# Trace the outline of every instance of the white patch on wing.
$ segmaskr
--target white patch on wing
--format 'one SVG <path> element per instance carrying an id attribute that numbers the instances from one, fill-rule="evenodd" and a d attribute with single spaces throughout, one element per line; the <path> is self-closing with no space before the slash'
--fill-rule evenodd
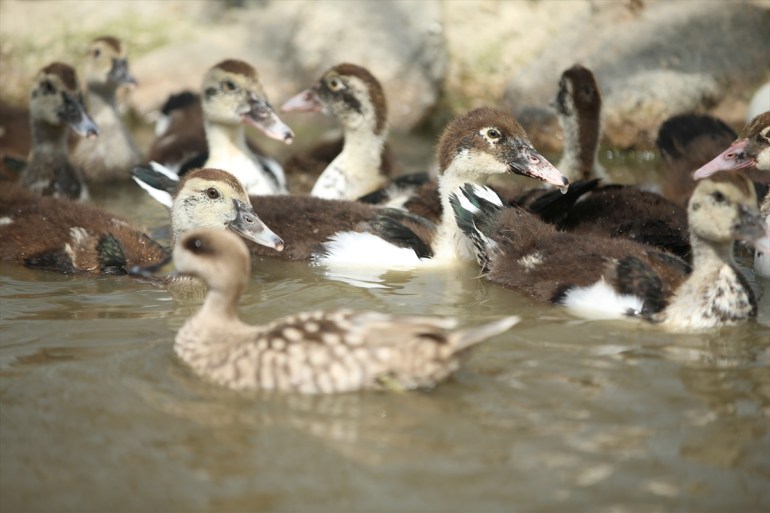
<path id="1" fill-rule="evenodd" d="M 373 234 L 347 231 L 334 234 L 323 244 L 327 254 L 314 260 L 319 264 L 335 266 L 341 265 L 363 267 L 376 267 L 382 269 L 411 269 L 419 265 L 421 261 L 413 250 L 396 246 Z"/>
<path id="2" fill-rule="evenodd" d="M 543 257 L 542 253 L 538 252 L 533 252 L 522 257 L 516 262 L 523 267 L 528 271 L 534 269 L 538 265 L 540 265 L 543 261 Z"/>
<path id="3" fill-rule="evenodd" d="M 87 239 L 89 235 L 88 231 L 84 228 L 80 227 L 71 227 L 70 232 L 71 242 L 79 246 L 83 244 Z"/>
<path id="4" fill-rule="evenodd" d="M 1 218 L 0 219 L 0 225 L 8 225 L 13 223 L 14 221 L 12 217 L 6 216 Z"/>
<path id="5" fill-rule="evenodd" d="M 179 182 L 179 176 L 166 167 L 159 163 L 155 161 L 151 161 L 149 164 L 152 169 L 157 172 L 165 176 L 170 179 Z"/>
<path id="6" fill-rule="evenodd" d="M 582 288 L 576 287 L 568 291 L 561 303 L 575 314 L 588 319 L 615 319 L 626 318 L 629 311 L 641 311 L 644 302 L 637 296 L 619 294 L 608 284 L 602 279 L 591 286 Z"/>
<path id="7" fill-rule="evenodd" d="M 170 209 L 172 208 L 173 204 L 173 198 L 171 194 L 165 191 L 155 188 L 144 182 L 140 180 L 135 177 L 132 177 L 135 182 L 143 189 L 154 199 L 161 204 Z"/>

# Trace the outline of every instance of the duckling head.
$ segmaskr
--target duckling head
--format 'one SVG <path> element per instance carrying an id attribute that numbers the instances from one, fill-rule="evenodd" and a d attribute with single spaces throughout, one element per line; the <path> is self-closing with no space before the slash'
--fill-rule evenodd
<path id="1" fill-rule="evenodd" d="M 473 182 L 490 175 L 513 173 L 531 177 L 559 187 L 568 187 L 569 180 L 535 149 L 530 142 L 525 132 L 513 116 L 506 112 L 485 107 L 476 109 L 455 118 L 447 127 L 440 138 L 437 149 L 437 158 L 442 175 L 453 174 L 457 179 Z"/>
<path id="2" fill-rule="evenodd" d="M 122 85 L 136 86 L 137 82 L 129 70 L 127 55 L 127 46 L 120 40 L 111 36 L 103 36 L 95 39 L 90 44 L 85 57 L 84 78 L 90 89 L 108 88 L 113 90 Z"/>
<path id="3" fill-rule="evenodd" d="M 556 98 L 555 107 L 560 116 L 574 116 L 576 112 L 596 118 L 600 115 L 602 100 L 598 84 L 593 73 L 581 65 L 577 64 L 563 72 L 559 84 L 559 90 Z"/>
<path id="4" fill-rule="evenodd" d="M 729 245 L 735 240 L 743 241 L 757 247 L 768 234 L 768 227 L 761 218 L 757 209 L 755 192 L 753 183 L 741 173 L 720 172 L 699 183 L 695 189 L 688 204 L 688 217 L 691 234 L 701 239 L 717 245 Z"/>
<path id="5" fill-rule="evenodd" d="M 288 144 L 292 143 L 294 136 L 293 131 L 281 121 L 268 101 L 267 96 L 259 80 L 256 70 L 248 64 L 240 60 L 228 59 L 212 67 L 204 76 L 202 87 L 202 103 L 204 114 L 209 121 L 225 124 L 235 125 L 242 123 L 259 129 L 268 136 Z"/>
<path id="6" fill-rule="evenodd" d="M 693 177 L 696 180 L 702 179 L 720 171 L 734 171 L 755 166 L 757 169 L 770 171 L 770 111 L 761 114 L 752 119 L 744 128 L 735 141 L 723 152 L 694 172 Z"/>
<path id="7" fill-rule="evenodd" d="M 210 290 L 216 291 L 228 294 L 234 292 L 239 295 L 248 282 L 251 268 L 250 256 L 247 247 L 239 237 L 232 233 L 221 230 L 201 229 L 203 230 L 193 230 L 185 234 L 176 242 L 173 253 L 173 260 L 177 270 L 182 273 L 194 275 L 204 280 Z"/>
<path id="8" fill-rule="evenodd" d="M 281 106 L 281 111 L 316 112 L 323 112 L 336 118 L 348 129 L 367 128 L 379 136 L 387 129 L 387 104 L 384 91 L 380 83 L 366 68 L 351 63 L 342 63 L 331 68 L 311 87 L 288 100 Z"/>
<path id="9" fill-rule="evenodd" d="M 35 77 L 30 93 L 30 115 L 34 123 L 43 123 L 54 126 L 69 125 L 79 136 L 96 137 L 99 133 L 99 129 L 86 111 L 76 72 L 71 66 L 58 62 L 54 62 L 41 69 Z"/>
<path id="10" fill-rule="evenodd" d="M 268 228 L 255 213 L 248 196 L 239 181 L 232 175 L 222 170 L 206 168 L 190 172 L 182 178 L 173 201 L 171 214 L 173 236 L 178 241 L 183 234 L 191 230 L 204 228 L 226 230 L 232 231 L 251 241 L 281 251 L 284 246 L 282 239 Z"/>

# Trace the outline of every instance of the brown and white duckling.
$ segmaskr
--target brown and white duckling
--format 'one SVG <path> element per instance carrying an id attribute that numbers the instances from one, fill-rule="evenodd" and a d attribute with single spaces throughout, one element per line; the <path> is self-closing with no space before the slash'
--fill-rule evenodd
<path id="1" fill-rule="evenodd" d="M 167 252 L 156 242 L 130 223 L 95 207 L 69 201 L 42 197 L 14 185 L 0 189 L 0 259 L 19 263 L 23 265 L 66 273 L 87 272 L 102 274 L 122 274 L 137 269 L 152 268 L 167 261 Z M 248 197 L 238 182 L 229 174 L 218 170 L 206 169 L 190 173 L 183 178 L 173 199 L 172 217 L 172 235 L 175 240 L 187 231 L 200 228 L 230 230 L 255 243 L 264 244 L 280 252 L 283 242 L 261 222 L 248 202 Z M 227 184 L 219 187 L 218 182 Z"/>
<path id="2" fill-rule="evenodd" d="M 84 199 L 88 197 L 88 192 L 79 169 L 70 163 L 68 153 L 68 127 L 73 129 L 79 136 L 96 137 L 99 133 L 99 129 L 86 112 L 79 86 L 76 71 L 70 66 L 57 61 L 43 68 L 35 77 L 30 94 L 30 119 L 32 144 L 29 156 L 20 176 L 20 184 L 27 189 L 46 195 L 76 199 Z"/>
<path id="3" fill-rule="evenodd" d="M 255 256 L 270 256 L 293 260 L 313 260 L 319 264 L 365 266 L 383 269 L 411 268 L 421 264 L 453 265 L 464 260 L 473 260 L 473 253 L 469 243 L 458 229 L 451 216 L 447 216 L 438 227 L 429 221 L 398 209 L 380 208 L 354 201 L 331 200 L 309 196 L 251 196 L 251 202 L 259 217 L 285 240 L 285 249 L 281 253 L 253 244 L 249 247 Z M 512 173 L 528 176 L 554 184 L 566 185 L 566 179 L 528 143 L 525 133 L 510 114 L 487 108 L 480 108 L 458 117 L 449 124 L 442 136 L 438 148 L 438 158 L 441 170 L 439 186 L 449 212 L 449 194 L 465 183 L 483 182 L 490 175 Z M 135 180 L 159 201 L 167 206 L 171 204 L 168 192 L 173 189 L 173 182 L 163 175 L 160 166 L 145 170 L 140 176 L 135 173 Z"/>
<path id="4" fill-rule="evenodd" d="M 384 91 L 378 80 L 366 69 L 355 64 L 343 63 L 331 68 L 311 87 L 294 96 L 282 105 L 281 111 L 322 112 L 335 118 L 342 124 L 344 141 L 341 149 L 329 162 L 321 159 L 331 153 L 334 143 L 328 143 L 312 150 L 309 155 L 315 155 L 316 159 L 301 155 L 289 159 L 284 166 L 287 173 L 308 175 L 317 179 L 310 195 L 331 199 L 357 199 L 383 186 L 392 174 L 392 161 L 386 142 L 388 132 L 387 105 Z"/>
<path id="5" fill-rule="evenodd" d="M 736 140 L 725 150 L 711 161 L 705 164 L 694 172 L 693 179 L 699 180 L 710 176 L 714 173 L 721 171 L 734 171 L 742 169 L 749 170 L 754 169 L 766 173 L 770 171 L 770 111 L 761 114 L 752 119 L 743 129 Z M 770 251 L 757 250 L 755 254 L 754 267 L 757 274 L 766 278 L 770 278 Z M 760 209 L 766 223 L 770 224 L 770 190 L 760 201 Z M 766 245 L 770 246 L 770 236 L 766 241 Z"/>
<path id="6" fill-rule="evenodd" d="M 226 169 L 238 178 L 249 194 L 282 194 L 287 192 L 285 178 L 282 167 L 273 159 L 262 154 L 245 137 L 245 124 L 257 128 L 270 137 L 291 144 L 294 136 L 292 130 L 280 120 L 269 103 L 256 71 L 250 64 L 239 60 L 227 59 L 210 68 L 204 76 L 201 91 L 201 109 L 207 146 L 207 154 L 196 156 L 193 162 L 167 162 L 162 155 L 178 155 L 184 153 L 173 148 L 178 144 L 188 146 L 190 141 L 171 131 L 174 125 L 168 125 L 151 152 L 151 158 L 182 174 L 189 169 L 204 167 Z M 188 101 L 176 106 L 191 110 L 193 120 L 196 98 L 185 96 Z M 188 127 L 182 135 L 189 136 L 195 132 Z"/>
<path id="7" fill-rule="evenodd" d="M 349 310 L 306 312 L 279 319 L 264 326 L 253 326 L 242 322 L 237 315 L 238 301 L 249 280 L 251 264 L 248 250 L 239 238 L 226 232 L 201 230 L 188 233 L 174 246 L 174 261 L 179 271 L 200 277 L 208 284 L 209 292 L 201 309 L 187 320 L 176 335 L 173 351 L 198 375 L 221 386 L 236 390 L 269 390 L 315 394 L 389 388 L 409 389 L 431 387 L 448 377 L 459 368 L 462 355 L 469 348 L 510 328 L 518 322 L 518 317 L 507 317 L 484 325 L 456 331 L 457 320 L 452 318 L 399 317 L 377 312 L 355 312 Z"/>
<path id="8" fill-rule="evenodd" d="M 757 214 L 753 183 L 742 175 L 722 174 L 698 185 L 689 203 L 688 211 L 693 257 L 692 273 L 683 261 L 657 249 L 627 240 L 561 232 L 520 208 L 504 208 L 489 190 L 466 187 L 452 200 L 457 222 L 473 242 L 478 260 L 488 280 L 520 291 L 539 301 L 561 304 L 584 316 L 598 318 L 610 318 L 638 315 L 672 330 L 692 331 L 716 328 L 755 316 L 757 307 L 752 289 L 733 260 L 733 240 L 758 241 L 768 229 Z"/>
<path id="9" fill-rule="evenodd" d="M 137 83 L 129 71 L 126 45 L 119 39 L 109 36 L 103 36 L 93 40 L 86 55 L 84 78 L 87 86 L 87 100 L 89 111 L 101 131 L 97 139 L 79 138 L 72 153 L 73 164 L 82 169 L 85 178 L 88 183 L 130 179 L 130 170 L 141 161 L 141 155 L 130 133 L 123 123 L 116 102 L 116 96 L 119 88 L 126 86 L 134 87 Z"/>

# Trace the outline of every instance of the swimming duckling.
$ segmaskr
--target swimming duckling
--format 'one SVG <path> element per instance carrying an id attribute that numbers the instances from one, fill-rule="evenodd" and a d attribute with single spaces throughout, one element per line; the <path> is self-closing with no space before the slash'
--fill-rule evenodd
<path id="1" fill-rule="evenodd" d="M 389 388 L 408 389 L 432 387 L 459 369 L 461 356 L 471 347 L 510 328 L 518 322 L 518 317 L 507 317 L 484 325 L 456 331 L 457 320 L 452 318 L 401 317 L 375 312 L 357 312 L 346 310 L 301 313 L 276 320 L 265 326 L 252 326 L 242 322 L 237 315 L 238 300 L 249 280 L 251 264 L 248 249 L 238 237 L 223 231 L 196 231 L 186 233 L 174 248 L 174 261 L 179 272 L 195 274 L 207 283 L 209 292 L 201 309 L 181 327 L 175 338 L 174 351 L 196 374 L 219 385 L 235 390 L 271 390 L 318 394 Z"/>
<path id="2" fill-rule="evenodd" d="M 638 315 L 671 330 L 692 331 L 716 328 L 756 316 L 756 300 L 749 284 L 733 260 L 733 240 L 758 241 L 768 229 L 757 214 L 753 184 L 743 175 L 722 174 L 697 186 L 689 203 L 688 211 L 693 257 L 692 273 L 684 262 L 669 254 L 629 240 L 572 234 L 558 231 L 519 207 L 504 208 L 490 190 L 467 185 L 452 201 L 458 225 L 474 243 L 477 258 L 488 280 L 521 291 L 539 301 L 563 304 L 577 313 L 588 317 L 611 318 Z"/>
<path id="3" fill-rule="evenodd" d="M 126 45 L 116 37 L 104 36 L 93 39 L 87 52 L 84 75 L 87 86 L 87 99 L 89 111 L 101 130 L 99 137 L 94 139 L 79 138 L 72 153 L 72 159 L 75 166 L 81 169 L 87 183 L 106 182 L 130 179 L 130 169 L 141 161 L 141 155 L 130 133 L 123 123 L 115 101 L 119 88 L 126 86 L 134 87 L 137 83 L 129 71 Z"/>
<path id="4" fill-rule="evenodd" d="M 327 143 L 312 149 L 310 153 L 291 157 L 284 165 L 287 174 L 299 174 L 317 179 L 310 195 L 331 199 L 356 199 L 383 186 L 393 173 L 393 163 L 390 151 L 386 143 L 388 132 L 387 107 L 384 91 L 380 83 L 366 68 L 354 64 L 342 63 L 331 68 L 311 87 L 301 92 L 284 103 L 280 109 L 285 112 L 323 112 L 334 117 L 343 125 L 344 142 L 340 150 L 338 143 Z M 330 155 L 335 148 L 337 153 Z"/>
<path id="5" fill-rule="evenodd" d="M 179 144 L 188 146 L 189 141 L 172 131 L 175 125 L 169 124 L 151 149 L 150 160 L 163 164 L 180 174 L 192 169 L 201 167 L 225 169 L 237 177 L 249 194 L 283 194 L 287 192 L 285 178 L 282 167 L 273 159 L 264 155 L 246 139 L 244 126 L 249 125 L 259 129 L 268 136 L 290 144 L 294 136 L 292 130 L 280 120 L 270 105 L 255 69 L 247 63 L 239 60 L 227 59 L 210 68 L 203 78 L 201 106 L 208 153 L 195 156 L 190 162 L 168 162 L 165 156 L 185 154 L 174 148 Z M 193 114 L 186 119 L 194 119 L 196 97 L 184 95 L 185 102 L 174 106 L 179 109 L 190 110 Z M 181 135 L 188 137 L 196 133 L 188 127 Z"/>
<path id="6" fill-rule="evenodd" d="M 99 129 L 85 110 L 75 70 L 71 66 L 56 62 L 45 67 L 36 75 L 30 94 L 30 115 L 32 144 L 28 160 L 21 173 L 19 184 L 28 189 L 46 195 L 83 200 L 88 197 L 88 191 L 79 169 L 70 163 L 67 144 L 68 126 L 81 136 L 92 138 L 99 134 Z"/>

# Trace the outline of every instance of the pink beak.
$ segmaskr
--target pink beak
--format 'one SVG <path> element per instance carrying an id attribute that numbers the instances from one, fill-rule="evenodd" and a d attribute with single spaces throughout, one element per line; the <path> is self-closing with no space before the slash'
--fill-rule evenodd
<path id="1" fill-rule="evenodd" d="M 694 180 L 702 179 L 710 176 L 720 171 L 733 171 L 749 167 L 756 164 L 755 159 L 749 157 L 746 151 L 749 140 L 745 138 L 736 141 L 729 147 L 719 155 L 712 160 L 695 171 L 693 175 Z"/>

